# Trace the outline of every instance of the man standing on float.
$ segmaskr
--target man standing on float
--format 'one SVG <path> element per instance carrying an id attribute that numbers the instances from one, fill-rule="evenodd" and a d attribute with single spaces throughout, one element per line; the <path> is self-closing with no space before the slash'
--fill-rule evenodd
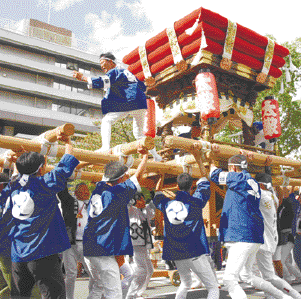
<path id="1" fill-rule="evenodd" d="M 124 118 L 129 115 L 133 117 L 133 134 L 136 139 L 144 138 L 143 130 L 145 117 L 147 109 L 147 104 L 145 92 L 146 88 L 143 82 L 139 81 L 132 73 L 125 69 L 117 67 L 115 56 L 108 52 L 100 55 L 100 65 L 105 74 L 104 76 L 97 78 L 84 77 L 81 72 L 74 71 L 73 77 L 81 81 L 88 82 L 88 89 L 97 88 L 103 89 L 107 92 L 101 102 L 102 112 L 104 116 L 101 123 L 102 146 L 99 152 L 104 152 L 110 150 L 111 130 L 111 126 L 119 120 Z M 161 161 L 162 157 L 158 155 L 155 148 L 150 151 L 156 161 Z"/>

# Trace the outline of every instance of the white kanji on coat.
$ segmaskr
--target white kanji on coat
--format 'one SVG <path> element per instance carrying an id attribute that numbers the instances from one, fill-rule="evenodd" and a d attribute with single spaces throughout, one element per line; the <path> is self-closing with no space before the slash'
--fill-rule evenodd
<path id="1" fill-rule="evenodd" d="M 34 202 L 29 193 L 27 192 L 20 192 L 20 193 L 13 196 L 12 199 L 13 204 L 12 213 L 13 217 L 18 219 L 20 220 L 24 220 L 30 218 L 34 211 L 34 206 L 35 208 Z"/>
<path id="2" fill-rule="evenodd" d="M 98 194 L 94 194 L 91 199 L 90 207 L 89 216 L 93 218 L 98 216 L 102 213 L 103 209 L 103 206 L 101 196 Z"/>
<path id="3" fill-rule="evenodd" d="M 188 215 L 188 213 L 187 209 L 183 203 L 179 201 L 173 200 L 168 206 L 166 210 L 167 217 L 170 223 L 177 225 L 183 223 Z"/>

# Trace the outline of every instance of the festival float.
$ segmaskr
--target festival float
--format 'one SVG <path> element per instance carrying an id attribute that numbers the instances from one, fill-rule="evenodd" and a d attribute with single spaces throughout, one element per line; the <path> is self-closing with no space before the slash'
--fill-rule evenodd
<path id="1" fill-rule="evenodd" d="M 160 162 L 148 161 L 144 184 L 149 189 L 154 188 L 160 175 L 164 175 L 163 193 L 172 198 L 177 187 L 176 176 L 183 172 L 189 172 L 196 181 L 201 175 L 191 152 L 196 142 L 200 144 L 203 160 L 207 166 L 211 160 L 219 167 L 227 169 L 227 159 L 236 154 L 245 154 L 249 160 L 249 172 L 254 175 L 259 172 L 264 172 L 267 164 L 271 167 L 274 186 L 301 186 L 301 162 L 278 156 L 276 139 L 281 135 L 281 127 L 278 101 L 272 96 L 266 97 L 262 104 L 262 120 L 254 122 L 253 108 L 259 92 L 272 88 L 282 75 L 281 69 L 286 63 L 285 59 L 289 54 L 289 50 L 270 39 L 205 8 L 199 8 L 148 40 L 144 45 L 139 45 L 132 51 L 123 57 L 123 61 L 137 78 L 145 82 L 149 99 L 148 122 L 144 139 L 115 147 L 108 153 L 104 153 L 74 148 L 74 155 L 82 162 L 75 171 L 72 178 L 87 180 L 94 182 L 101 180 L 103 167 L 109 161 L 125 159 L 136 152 L 140 144 L 151 150 L 155 146 L 154 139 L 156 132 L 154 126 L 155 120 L 154 99 L 163 111 L 163 118 L 156 133 L 162 137 L 164 148 L 161 152 L 166 161 Z M 69 124 L 43 134 L 39 139 L 30 141 L 8 136 L 0 136 L 0 147 L 11 150 L 0 158 L 0 167 L 11 168 L 12 151 L 19 151 L 23 146 L 28 150 L 40 152 L 53 157 L 61 157 L 64 152 L 64 146 L 57 143 L 56 138 L 63 129 L 71 135 L 75 132 Z M 226 192 L 224 188 L 211 183 L 211 197 L 203 212 L 203 216 L 207 235 L 211 241 L 216 241 L 223 201 Z M 227 143 L 216 140 L 215 135 L 223 130 L 228 123 L 242 130 L 243 141 L 239 143 Z M 200 133 L 197 140 L 173 136 L 172 127 L 183 126 L 200 127 Z M 163 219 L 158 210 L 155 218 L 157 239 L 163 239 Z M 170 274 L 165 271 L 164 275 L 170 276 L 172 283 L 179 285 L 179 279 L 174 273 Z M 176 160 L 174 156 L 174 148 L 186 153 Z M 136 158 L 133 164 L 132 173 L 139 164 L 140 159 Z M 84 170 L 88 164 L 93 166 L 92 170 Z M 213 145 L 218 145 L 219 150 L 215 151 Z"/>
<path id="2" fill-rule="evenodd" d="M 278 101 L 273 97 L 267 97 L 262 103 L 262 122 L 254 122 L 253 109 L 259 92 L 273 87 L 282 74 L 281 68 L 287 63 L 284 58 L 289 55 L 289 50 L 270 39 L 207 9 L 201 7 L 189 14 L 133 50 L 123 58 L 123 63 L 128 64 L 128 69 L 147 85 L 147 94 L 155 99 L 160 108 L 163 109 L 163 117 L 158 132 L 162 137 L 165 149 L 163 153 L 168 160 L 167 165 L 181 165 L 194 175 L 195 168 L 193 155 L 186 155 L 180 160 L 174 160 L 173 149 L 180 149 L 189 152 L 196 141 L 173 136 L 172 127 L 185 125 L 190 127 L 201 126 L 199 141 L 202 145 L 204 161 L 214 160 L 217 166 L 227 169 L 227 159 L 233 155 L 241 153 L 254 158 L 249 162 L 249 171 L 253 174 L 264 171 L 267 159 L 270 155 L 274 185 L 298 185 L 301 180 L 290 178 L 294 171 L 288 172 L 284 175 L 281 171 L 281 166 L 289 166 L 296 171 L 301 163 L 278 156 L 276 140 L 281 134 L 281 128 Z M 225 190 L 212 183 L 212 194 L 203 216 L 206 221 L 207 236 L 216 236 Z M 228 123 L 242 129 L 243 143 L 227 143 L 216 140 L 215 135 L 224 129 Z M 166 172 L 164 190 L 175 190 L 176 186 L 173 174 Z M 218 144 L 220 149 L 219 153 L 213 153 L 212 144 Z"/>

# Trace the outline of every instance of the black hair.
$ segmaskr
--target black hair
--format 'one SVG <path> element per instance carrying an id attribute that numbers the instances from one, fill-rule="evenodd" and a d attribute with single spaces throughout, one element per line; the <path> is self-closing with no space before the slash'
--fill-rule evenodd
<path id="1" fill-rule="evenodd" d="M 177 179 L 177 183 L 180 190 L 185 191 L 189 191 L 191 188 L 193 181 L 193 180 L 190 174 L 186 173 L 181 173 L 183 174 L 178 175 Z"/>
<path id="2" fill-rule="evenodd" d="M 99 59 L 103 58 L 107 58 L 114 61 L 116 60 L 115 56 L 110 52 L 105 52 L 107 53 L 101 53 Z"/>
<path id="3" fill-rule="evenodd" d="M 104 175 L 108 180 L 108 182 L 113 182 L 118 180 L 128 169 L 129 168 L 122 163 L 118 161 L 113 161 L 106 164 L 106 165 L 104 169 Z"/>
<path id="4" fill-rule="evenodd" d="M 272 178 L 270 174 L 262 173 L 257 173 L 255 176 L 255 180 L 259 183 L 263 183 L 265 184 L 272 183 Z"/>
<path id="5" fill-rule="evenodd" d="M 0 186 L 1 184 L 4 189 L 7 185 L 9 181 L 9 177 L 7 173 L 3 172 L 1 172 L 0 175 Z"/>
<path id="6" fill-rule="evenodd" d="M 236 168 L 240 171 L 242 171 L 242 169 L 246 169 L 247 168 L 242 168 L 241 166 L 242 164 L 246 164 L 247 166 L 247 158 L 243 155 L 237 155 L 230 157 L 228 160 L 228 164 L 239 164 L 234 166 L 236 166 Z"/>
<path id="7" fill-rule="evenodd" d="M 33 174 L 37 171 L 40 166 L 41 165 L 45 164 L 45 158 L 42 154 L 35 152 L 25 152 L 17 159 L 16 164 L 17 169 L 21 175 L 26 174 Z"/>
<path id="8" fill-rule="evenodd" d="M 8 174 L 7 174 L 3 172 L 1 172 L 0 175 L 0 183 L 8 183 L 9 182 L 9 178 Z"/>

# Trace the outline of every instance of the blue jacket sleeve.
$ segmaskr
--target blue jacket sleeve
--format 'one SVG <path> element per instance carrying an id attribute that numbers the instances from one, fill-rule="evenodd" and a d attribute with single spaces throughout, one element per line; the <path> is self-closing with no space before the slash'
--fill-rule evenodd
<path id="1" fill-rule="evenodd" d="M 216 168 L 217 169 L 213 170 L 210 176 L 211 181 L 217 184 L 221 184 L 220 179 L 220 175 L 223 171 L 222 169 Z"/>
<path id="2" fill-rule="evenodd" d="M 50 188 L 52 192 L 57 193 L 65 188 L 65 183 L 67 179 L 71 176 L 75 168 L 79 163 L 79 162 L 74 156 L 67 154 L 65 154 L 55 168 L 51 171 L 43 176 L 42 179 L 46 185 Z"/>
<path id="3" fill-rule="evenodd" d="M 100 77 L 98 78 L 94 78 L 90 79 L 92 80 L 92 88 L 101 89 L 104 87 L 104 83 L 102 78 Z"/>
<path id="4" fill-rule="evenodd" d="M 201 208 L 204 208 L 206 204 L 210 198 L 211 191 L 210 190 L 210 182 L 206 179 L 202 179 L 204 180 L 199 181 L 197 185 L 197 188 L 193 195 L 193 197 L 198 198 L 200 201 Z"/>
<path id="5" fill-rule="evenodd" d="M 168 198 L 164 196 L 160 191 L 158 194 L 156 194 L 153 200 L 153 204 L 155 205 L 157 209 L 161 210 L 163 212 L 166 202 L 168 199 Z"/>

